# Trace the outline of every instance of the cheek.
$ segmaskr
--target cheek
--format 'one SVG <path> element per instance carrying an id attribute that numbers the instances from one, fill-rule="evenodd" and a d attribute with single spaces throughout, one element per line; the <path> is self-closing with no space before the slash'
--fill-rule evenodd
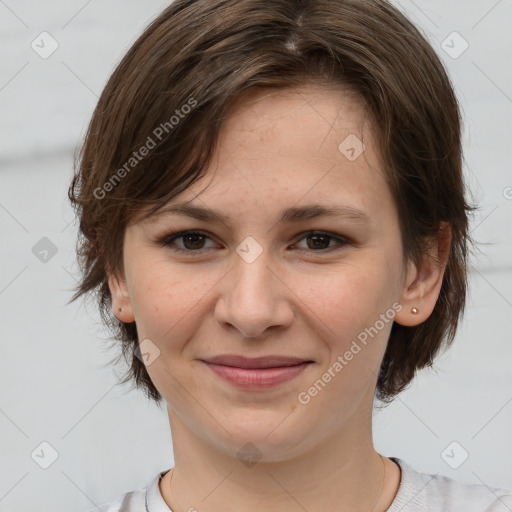
<path id="1" fill-rule="evenodd" d="M 319 275 L 301 276 L 300 280 L 304 301 L 319 320 L 334 333 L 343 333 L 343 339 L 352 336 L 377 320 L 380 314 L 385 312 L 392 305 L 395 294 L 394 273 L 387 266 L 382 264 L 382 259 L 370 257 L 361 254 L 357 263 L 340 266 L 319 278 Z"/>
<path id="2" fill-rule="evenodd" d="M 307 306 L 314 314 L 308 313 L 315 323 L 314 330 L 326 352 L 319 372 L 323 381 L 329 381 L 327 393 L 319 393 L 319 405 L 332 394 L 339 403 L 347 407 L 363 393 L 369 383 L 376 379 L 392 325 L 395 312 L 392 306 L 396 299 L 396 279 L 398 267 L 392 263 L 393 259 L 386 254 L 373 255 L 368 252 L 360 253 L 356 263 L 341 266 L 321 279 L 311 277 L 303 282 L 303 292 Z"/>
<path id="3" fill-rule="evenodd" d="M 148 338 L 156 347 L 149 345 L 155 355 L 146 369 L 150 378 L 167 403 L 177 410 L 187 410 L 189 393 L 193 396 L 201 396 L 200 379 L 195 364 L 183 356 L 191 339 L 196 339 L 206 312 L 208 292 L 217 280 L 208 281 L 205 277 L 178 269 L 167 261 L 147 266 L 141 258 L 140 266 L 135 270 L 137 278 L 133 282 L 131 293 L 138 336 L 141 343 Z M 184 385 L 188 393 L 184 393 Z"/>
<path id="4" fill-rule="evenodd" d="M 390 331 L 393 324 L 394 311 L 391 307 L 393 303 L 393 293 L 388 278 L 383 272 L 383 265 L 361 258 L 356 266 L 345 267 L 320 280 L 312 278 L 303 282 L 303 288 L 308 314 L 312 321 L 311 325 L 317 337 L 318 347 L 322 346 L 324 354 L 318 373 L 307 388 L 300 390 L 312 397 L 312 402 L 319 412 L 325 408 L 332 410 L 333 404 L 337 412 L 332 414 L 340 421 L 357 405 L 370 384 L 376 380 Z"/>
<path id="5" fill-rule="evenodd" d="M 154 339 L 157 344 L 169 346 L 169 340 L 179 340 L 187 337 L 187 333 L 193 331 L 195 320 L 198 315 L 198 310 L 206 292 L 212 285 L 196 274 L 178 269 L 167 261 L 148 264 L 148 259 L 140 258 L 140 263 L 134 270 L 131 292 L 131 299 L 140 340 L 146 338 Z"/>

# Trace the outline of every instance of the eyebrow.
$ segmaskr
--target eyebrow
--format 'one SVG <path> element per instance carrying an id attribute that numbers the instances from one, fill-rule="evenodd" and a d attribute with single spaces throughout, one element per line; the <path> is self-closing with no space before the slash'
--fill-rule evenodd
<path id="1" fill-rule="evenodd" d="M 346 218 L 363 223 L 370 223 L 371 219 L 367 213 L 354 207 L 344 205 L 336 206 L 331 206 L 312 204 L 299 207 L 291 207 L 282 211 L 277 223 L 296 223 L 301 221 L 323 217 L 339 217 Z M 159 217 L 168 214 L 174 214 L 186 216 L 202 221 L 212 222 L 222 224 L 228 227 L 232 227 L 226 216 L 220 211 L 206 207 L 198 206 L 187 203 L 179 203 L 181 204 L 165 205 L 151 217 Z"/>

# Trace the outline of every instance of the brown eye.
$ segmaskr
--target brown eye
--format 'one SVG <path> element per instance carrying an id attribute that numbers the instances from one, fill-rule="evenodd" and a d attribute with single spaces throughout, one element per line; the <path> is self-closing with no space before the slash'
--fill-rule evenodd
<path id="1" fill-rule="evenodd" d="M 188 234 L 181 237 L 183 240 L 183 244 L 186 249 L 194 250 L 195 249 L 202 249 L 204 245 L 205 239 L 203 235 L 192 233 L 194 234 Z"/>
<path id="2" fill-rule="evenodd" d="M 349 244 L 349 241 L 342 237 L 328 233 L 316 232 L 305 233 L 307 234 L 300 240 L 306 240 L 306 248 L 299 248 L 299 252 L 327 252 L 345 245 Z M 330 243 L 334 241 L 334 245 Z"/>
<path id="3" fill-rule="evenodd" d="M 168 247 L 177 252 L 188 253 L 201 253 L 213 247 L 205 247 L 206 240 L 211 240 L 211 238 L 204 233 L 192 231 L 186 231 L 179 233 L 168 235 L 159 242 L 161 246 Z M 176 241 L 181 240 L 181 244 L 178 245 Z"/>
<path id="4" fill-rule="evenodd" d="M 213 241 L 207 234 L 201 232 L 191 231 L 185 231 L 168 235 L 160 241 L 160 245 L 164 247 L 168 247 L 174 251 L 191 255 L 196 254 L 203 254 L 206 250 L 214 248 L 212 246 L 209 247 L 205 245 L 208 240 Z M 316 232 L 307 232 L 300 241 L 306 240 L 306 247 L 297 249 L 301 252 L 315 253 L 329 252 L 350 243 L 348 240 L 341 236 L 328 233 Z M 181 240 L 181 244 L 176 242 Z"/>
<path id="5" fill-rule="evenodd" d="M 325 235 L 311 235 L 307 237 L 307 238 L 310 243 L 308 243 L 308 247 L 311 249 L 325 249 L 329 247 L 330 237 L 329 237 Z"/>

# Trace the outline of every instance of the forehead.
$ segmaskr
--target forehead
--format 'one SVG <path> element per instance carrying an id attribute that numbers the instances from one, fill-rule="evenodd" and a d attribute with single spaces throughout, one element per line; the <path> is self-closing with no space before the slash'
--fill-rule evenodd
<path id="1" fill-rule="evenodd" d="M 253 91 L 238 99 L 221 127 L 216 154 L 206 174 L 209 178 L 208 195 L 222 194 L 226 200 L 233 187 L 273 194 L 277 200 L 283 200 L 286 195 L 300 194 L 305 201 L 323 196 L 346 198 L 350 195 L 366 196 L 383 195 L 383 189 L 387 184 L 380 164 L 374 139 L 372 124 L 362 101 L 352 93 L 314 85 L 300 88 L 282 90 L 262 89 Z M 201 183 L 189 191 L 189 197 L 201 190 Z M 375 196 L 367 198 L 375 202 Z"/>
<path id="2" fill-rule="evenodd" d="M 279 90 L 263 87 L 252 88 L 237 97 L 232 104 L 221 129 L 221 136 L 227 136 L 232 137 L 234 132 L 255 132 L 263 134 L 274 130 L 280 127 L 304 134 L 317 133 L 320 127 L 325 136 L 332 129 L 348 129 L 354 132 L 362 132 L 364 123 L 369 123 L 367 110 L 364 105 L 364 101 L 361 96 L 347 89 L 336 89 L 331 86 L 325 86 L 314 84 L 309 84 L 298 87 Z M 305 120 L 310 119 L 313 123 L 310 131 L 303 123 L 295 124 L 296 120 Z"/>
<path id="3" fill-rule="evenodd" d="M 384 211 L 393 208 L 390 193 L 379 162 L 369 117 L 361 100 L 351 92 L 312 85 L 294 89 L 279 90 L 262 88 L 250 91 L 236 100 L 221 126 L 216 152 L 204 176 L 171 201 L 171 205 L 191 200 L 197 196 L 206 205 L 213 202 L 216 209 L 230 210 L 233 215 L 255 214 L 257 208 L 265 217 L 270 214 L 281 215 L 284 207 L 318 204 L 353 208 L 368 212 L 369 216 L 383 216 Z"/>

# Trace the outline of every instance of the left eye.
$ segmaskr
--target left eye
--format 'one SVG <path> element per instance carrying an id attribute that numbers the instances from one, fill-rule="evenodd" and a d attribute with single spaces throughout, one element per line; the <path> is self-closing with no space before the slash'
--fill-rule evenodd
<path id="1" fill-rule="evenodd" d="M 349 243 L 345 238 L 326 233 L 318 232 L 312 232 L 307 234 L 300 240 L 308 240 L 312 241 L 312 244 L 307 244 L 311 247 L 307 248 L 316 252 L 320 252 L 314 249 L 317 249 L 325 251 L 325 249 L 330 249 L 337 246 L 329 245 L 331 241 L 337 242 L 338 247 L 345 245 Z"/>
<path id="2" fill-rule="evenodd" d="M 198 253 L 204 249 L 210 249 L 204 246 L 205 240 L 212 240 L 207 234 L 195 231 L 186 231 L 168 235 L 160 241 L 160 245 L 169 247 L 174 251 L 184 253 Z M 341 236 L 320 232 L 307 232 L 299 241 L 306 240 L 311 242 L 306 242 L 309 247 L 306 249 L 299 248 L 299 252 L 331 252 L 325 250 L 334 248 L 329 244 L 333 241 L 337 242 L 338 247 L 348 244 L 350 242 Z M 181 239 L 184 248 L 180 247 L 176 247 L 175 241 Z"/>

